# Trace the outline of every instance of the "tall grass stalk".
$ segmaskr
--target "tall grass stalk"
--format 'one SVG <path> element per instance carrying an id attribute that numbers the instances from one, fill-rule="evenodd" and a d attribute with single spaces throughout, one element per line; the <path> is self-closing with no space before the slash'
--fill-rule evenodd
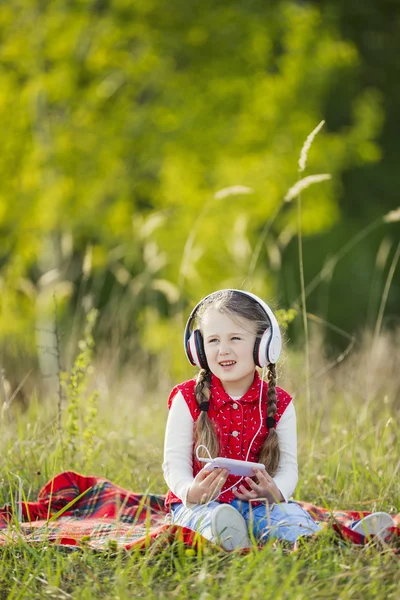
<path id="1" fill-rule="evenodd" d="M 57 411 L 57 418 L 58 432 L 60 437 L 61 445 L 62 447 L 62 402 L 63 398 L 62 381 L 61 353 L 61 345 L 58 316 L 58 310 L 56 294 L 53 295 L 54 307 L 54 323 L 55 345 L 54 349 L 56 357 L 58 373 L 57 372 L 58 384 Z"/>
<path id="2" fill-rule="evenodd" d="M 297 199 L 298 231 L 298 243 L 299 265 L 300 282 L 302 303 L 301 304 L 301 309 L 304 332 L 305 346 L 305 368 L 306 400 L 307 429 L 310 434 L 311 428 L 311 399 L 310 376 L 310 360 L 309 339 L 308 322 L 306 306 L 306 302 L 304 278 L 303 246 L 302 243 L 302 224 L 301 201 L 301 192 Z"/>
<path id="3" fill-rule="evenodd" d="M 181 329 L 183 329 L 183 292 L 184 284 L 192 255 L 195 240 L 198 232 L 203 221 L 213 206 L 213 202 L 225 199 L 225 198 L 235 196 L 252 194 L 253 192 L 252 188 L 240 185 L 235 185 L 217 191 L 212 198 L 207 200 L 204 204 L 200 212 L 194 222 L 186 239 L 182 254 L 182 258 L 179 269 L 178 282 L 178 286 L 180 301 L 180 307 L 179 312 Z"/>
<path id="4" fill-rule="evenodd" d="M 384 223 L 390 223 L 400 221 L 400 209 L 396 209 L 398 210 L 379 217 L 361 230 L 345 244 L 326 262 L 321 270 L 307 285 L 305 289 L 305 294 L 307 298 L 316 288 L 321 281 L 325 280 L 328 276 L 332 276 L 332 273 L 338 262 L 341 260 L 359 243 L 377 228 Z M 301 301 L 301 293 L 292 304 L 295 306 Z"/>
<path id="5" fill-rule="evenodd" d="M 184 281 L 187 275 L 188 264 L 189 265 L 196 236 L 203 221 L 213 206 L 213 202 L 234 196 L 243 195 L 247 195 L 253 193 L 252 189 L 245 186 L 237 185 L 226 188 L 217 191 L 212 198 L 205 202 L 201 210 L 193 224 L 186 239 L 182 254 L 182 258 L 179 270 L 178 288 L 181 296 L 183 288 Z"/>
<path id="6" fill-rule="evenodd" d="M 399 242 L 391 264 L 385 284 L 381 300 L 379 309 L 375 328 L 374 335 L 373 347 L 377 347 L 376 346 L 381 330 L 384 312 L 390 288 L 400 255 L 400 242 Z"/>
<path id="7" fill-rule="evenodd" d="M 252 254 L 250 262 L 246 280 L 249 282 L 250 286 L 261 251 L 267 237 L 283 206 L 284 206 L 284 202 L 281 202 L 276 208 L 271 217 L 266 222 L 262 231 L 257 240 L 256 245 Z"/>
<path id="8" fill-rule="evenodd" d="M 87 316 L 83 338 L 78 344 L 80 351 L 75 360 L 70 374 L 66 373 L 63 374 L 63 383 L 68 401 L 66 431 L 67 434 L 66 443 L 70 457 L 74 456 L 80 452 L 85 452 L 91 455 L 93 439 L 95 433 L 94 422 L 97 412 L 96 402 L 97 400 L 97 391 L 91 394 L 86 412 L 85 427 L 83 433 L 81 430 L 81 416 L 88 380 L 93 371 L 92 361 L 94 345 L 94 341 L 92 332 L 98 316 L 98 310 L 92 309 Z"/>
<path id="9" fill-rule="evenodd" d="M 371 342 L 369 361 L 372 365 L 377 354 L 382 351 L 379 347 L 380 337 L 384 313 L 390 288 L 393 278 L 400 256 L 400 243 L 399 243 L 394 254 L 388 273 L 382 294 L 378 313 L 374 331 Z M 367 373 L 366 378 L 366 396 L 365 407 L 369 407 L 374 398 L 373 389 L 374 391 L 373 380 L 375 373 L 371 368 Z"/>
<path id="10" fill-rule="evenodd" d="M 314 140 L 316 136 L 325 124 L 325 120 L 321 120 L 321 121 L 311 133 L 309 134 L 304 143 L 301 151 L 298 163 L 298 169 L 299 173 L 304 172 L 307 164 L 308 153 Z"/>
<path id="11" fill-rule="evenodd" d="M 354 347 L 356 342 L 356 336 L 352 335 L 338 327 L 319 317 L 311 313 L 307 312 L 307 318 L 312 321 L 316 322 L 340 334 L 349 340 L 350 340 L 348 345 L 336 358 L 329 362 L 325 365 L 318 371 L 316 373 L 310 374 L 310 383 L 321 377 L 326 374 L 332 369 L 342 362 L 350 353 Z"/>
<path id="12" fill-rule="evenodd" d="M 272 227 L 283 207 L 299 196 L 300 192 L 314 184 L 328 180 L 332 177 L 328 174 L 316 174 L 300 179 L 287 191 L 282 201 L 278 205 L 269 219 L 267 220 L 261 233 L 258 237 L 254 250 L 251 257 L 246 280 L 250 282 L 254 274 L 262 248 Z"/>
<path id="13" fill-rule="evenodd" d="M 302 215 L 301 192 L 309 184 L 318 181 L 312 181 L 312 177 L 301 179 L 301 175 L 304 171 L 307 163 L 308 153 L 316 136 L 324 124 L 322 120 L 317 127 L 312 131 L 305 141 L 300 154 L 299 165 L 299 180 L 297 186 L 293 186 L 293 189 L 288 191 L 287 198 L 290 200 L 297 196 L 297 214 L 299 267 L 301 294 L 301 306 L 305 340 L 305 367 L 306 399 L 307 430 L 310 435 L 311 429 L 311 400 L 310 377 L 310 355 L 308 323 L 306 304 L 303 252 L 302 235 Z M 328 175 L 319 176 L 318 182 L 331 177 Z"/>

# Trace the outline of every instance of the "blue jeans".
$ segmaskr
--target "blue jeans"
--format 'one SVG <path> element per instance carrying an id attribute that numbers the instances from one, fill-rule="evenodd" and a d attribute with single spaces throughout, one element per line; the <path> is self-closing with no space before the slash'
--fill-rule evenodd
<path id="1" fill-rule="evenodd" d="M 282 503 L 271 505 L 264 504 L 254 507 L 251 503 L 234 499 L 230 504 L 244 517 L 249 533 L 253 535 L 257 542 L 262 544 L 270 538 L 275 538 L 295 542 L 299 537 L 310 535 L 320 530 L 321 526 L 314 521 L 307 512 L 295 502 Z M 171 505 L 172 523 L 197 531 L 205 538 L 212 540 L 211 521 L 212 511 L 221 504 L 214 501 L 204 505 L 195 505 L 189 508 L 180 503 L 175 503 Z"/>

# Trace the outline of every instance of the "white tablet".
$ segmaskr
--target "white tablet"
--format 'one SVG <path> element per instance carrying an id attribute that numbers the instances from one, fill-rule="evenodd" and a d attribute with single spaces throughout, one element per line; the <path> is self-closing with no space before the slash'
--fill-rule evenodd
<path id="1" fill-rule="evenodd" d="M 265 466 L 264 464 L 247 461 L 226 458 L 224 457 L 218 457 L 213 459 L 207 458 L 200 458 L 199 460 L 206 463 L 205 469 L 210 471 L 214 469 L 219 468 L 227 469 L 231 475 L 252 477 L 255 475 L 253 471 L 254 468 L 265 470 Z"/>

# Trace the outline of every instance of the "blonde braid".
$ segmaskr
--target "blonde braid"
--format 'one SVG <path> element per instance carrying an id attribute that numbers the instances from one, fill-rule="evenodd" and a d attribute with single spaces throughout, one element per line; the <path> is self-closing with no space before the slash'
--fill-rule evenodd
<path id="1" fill-rule="evenodd" d="M 211 456 L 216 457 L 218 456 L 219 448 L 218 440 L 214 424 L 208 416 L 207 411 L 201 411 L 200 415 L 195 423 L 195 450 L 201 445 L 203 445 L 208 449 Z M 207 369 L 201 369 L 196 379 L 195 394 L 196 400 L 199 406 L 203 402 L 209 402 L 211 393 L 210 389 L 211 383 L 211 371 Z M 204 457 L 208 457 L 208 455 L 202 447 L 199 451 L 199 456 Z"/>
<path id="2" fill-rule="evenodd" d="M 259 461 L 264 464 L 269 475 L 274 476 L 276 473 L 278 467 L 280 455 L 278 436 L 274 428 L 270 428 L 269 433 L 261 449 L 259 457 Z M 276 369 L 274 364 L 268 364 L 268 381 L 267 404 L 267 417 L 275 418 L 277 409 L 276 382 Z"/>

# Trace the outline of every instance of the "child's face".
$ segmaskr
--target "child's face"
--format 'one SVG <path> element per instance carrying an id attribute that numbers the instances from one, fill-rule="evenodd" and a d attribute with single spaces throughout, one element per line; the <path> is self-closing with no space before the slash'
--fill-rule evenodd
<path id="1" fill-rule="evenodd" d="M 218 377 L 227 393 L 234 396 L 239 396 L 244 394 L 253 382 L 256 365 L 253 359 L 253 352 L 256 336 L 255 323 L 243 317 L 235 317 L 235 321 L 228 315 L 220 312 L 210 307 L 203 317 L 201 330 L 203 336 L 205 353 L 210 369 L 214 375 Z"/>

